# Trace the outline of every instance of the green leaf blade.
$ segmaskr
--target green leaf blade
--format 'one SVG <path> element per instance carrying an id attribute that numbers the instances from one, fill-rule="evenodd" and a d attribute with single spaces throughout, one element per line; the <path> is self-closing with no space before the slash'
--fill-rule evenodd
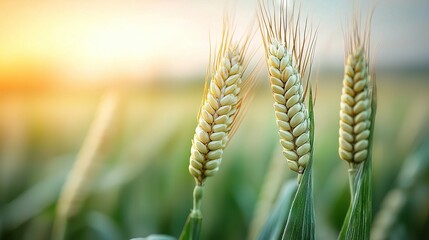
<path id="1" fill-rule="evenodd" d="M 315 239 L 315 218 L 314 214 L 313 191 L 312 169 L 313 155 L 314 148 L 311 152 L 309 164 L 305 170 L 294 199 L 292 205 L 284 231 L 282 239 L 301 239 L 310 240 Z M 313 103 L 312 90 L 310 85 L 309 98 L 309 106 L 310 128 L 310 141 L 312 148 L 314 145 L 314 118 Z"/>
<path id="2" fill-rule="evenodd" d="M 187 220 L 181 234 L 179 238 L 181 240 L 198 240 L 200 235 L 201 229 L 202 217 L 198 216 L 195 216 L 195 215 L 191 213 L 187 219 Z"/>
<path id="3" fill-rule="evenodd" d="M 369 239 L 372 219 L 372 190 L 371 161 L 369 157 L 359 169 L 356 178 L 355 186 L 356 192 L 354 198 L 354 200 L 350 206 L 341 230 L 339 237 L 340 240 L 345 239 Z"/>
<path id="4" fill-rule="evenodd" d="M 284 184 L 275 206 L 272 210 L 272 212 L 267 220 L 267 221 L 257 239 L 263 240 L 268 239 L 280 239 L 283 233 L 284 226 L 286 225 L 292 203 L 293 199 L 296 194 L 298 186 L 296 180 L 291 180 L 284 183 Z"/>

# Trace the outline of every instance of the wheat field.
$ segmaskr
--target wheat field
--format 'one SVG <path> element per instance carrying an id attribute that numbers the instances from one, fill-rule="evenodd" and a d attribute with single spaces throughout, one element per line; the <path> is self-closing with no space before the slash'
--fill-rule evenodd
<path id="1" fill-rule="evenodd" d="M 58 1 L 46 0 L 22 2 L 4 0 L 0 5 L 0 239 L 62 240 L 67 239 L 135 240 L 242 239 L 429 239 L 429 60 L 429 32 L 424 31 L 429 20 L 427 0 L 395 1 L 360 1 L 228 0 L 202 2 L 190 0 L 168 1 Z"/>
<path id="2" fill-rule="evenodd" d="M 70 220 L 68 236 L 72 239 L 122 239 L 146 236 L 153 233 L 160 233 L 178 236 L 191 207 L 193 182 L 188 172 L 190 140 L 195 127 L 203 82 L 198 78 L 190 84 L 136 86 L 123 89 L 125 97 L 118 113 L 120 118 L 111 129 L 112 141 L 103 148 L 105 159 L 89 188 L 88 197 L 82 204 L 80 211 Z M 55 206 L 61 187 L 85 137 L 104 90 L 96 88 L 88 89 L 59 88 L 40 92 L 12 91 L 0 96 L 1 141 L 0 176 L 0 239 L 49 239 L 55 212 Z M 241 239 L 247 235 L 270 162 L 281 157 L 284 164 L 281 178 L 294 178 L 281 154 L 272 106 L 269 84 L 261 78 L 261 83 L 240 128 L 225 151 L 222 166 L 216 177 L 207 182 L 202 210 L 205 216 L 201 239 Z M 429 148 L 426 122 L 429 118 L 428 107 L 429 72 L 423 71 L 413 73 L 406 71 L 381 71 L 377 74 L 379 103 L 373 162 L 374 191 L 373 210 L 376 215 L 386 194 L 395 184 L 398 172 L 408 164 L 403 162 L 414 153 L 427 160 L 429 156 L 422 149 Z M 331 239 L 336 237 L 348 206 L 348 184 L 346 167 L 338 158 L 338 117 L 342 70 L 320 73 L 317 87 L 315 111 L 316 127 L 314 170 L 314 190 L 317 228 L 316 235 L 318 239 Z M 397 220 L 397 227 L 392 233 L 415 238 L 427 234 L 429 210 L 427 204 L 429 193 L 427 189 L 429 168 L 427 163 L 409 191 L 406 203 L 407 211 L 402 211 Z"/>

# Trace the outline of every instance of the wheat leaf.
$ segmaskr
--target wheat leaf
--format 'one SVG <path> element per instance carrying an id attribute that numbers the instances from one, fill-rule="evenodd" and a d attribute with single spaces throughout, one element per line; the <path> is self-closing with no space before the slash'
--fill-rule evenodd
<path id="1" fill-rule="evenodd" d="M 314 211 L 312 181 L 312 173 L 313 151 L 311 151 L 310 159 L 308 166 L 305 170 L 300 184 L 294 199 L 292 205 L 282 239 L 308 239 L 310 240 L 315 238 L 315 228 Z M 310 85 L 309 104 L 310 130 L 310 140 L 311 146 L 313 146 L 314 138 L 314 123 L 313 100 L 311 87 Z"/>
<path id="2" fill-rule="evenodd" d="M 262 240 L 267 239 L 278 239 L 282 236 L 282 231 L 287 221 L 287 217 L 288 217 L 292 201 L 296 193 L 298 186 L 296 180 L 291 180 L 283 184 L 282 190 L 279 196 L 275 206 L 272 211 L 258 237 L 258 239 Z"/>
<path id="3" fill-rule="evenodd" d="M 198 240 L 200 235 L 201 229 L 202 217 L 200 216 L 195 216 L 195 215 L 191 213 L 188 218 L 183 229 L 181 234 L 179 238 L 181 240 Z"/>

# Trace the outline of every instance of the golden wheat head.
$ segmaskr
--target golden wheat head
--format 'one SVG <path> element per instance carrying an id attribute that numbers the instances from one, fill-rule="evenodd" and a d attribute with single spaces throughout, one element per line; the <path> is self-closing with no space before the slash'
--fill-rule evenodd
<path id="1" fill-rule="evenodd" d="M 246 57 L 246 53 L 249 42 L 249 35 L 242 42 L 233 42 L 233 36 L 228 27 L 228 20 L 225 18 L 221 44 L 214 61 L 210 61 L 206 77 L 206 82 L 203 99 L 198 116 L 198 122 L 192 142 L 189 170 L 190 174 L 194 177 L 197 184 L 201 186 L 207 177 L 213 176 L 219 169 L 225 147 L 237 128 L 241 119 L 243 112 L 243 105 L 255 80 L 256 72 L 253 71 L 245 77 L 245 71 L 249 61 Z"/>
<path id="2" fill-rule="evenodd" d="M 265 3 L 260 3 L 259 14 L 259 22 L 264 44 L 271 88 L 274 101 L 274 106 L 276 121 L 279 130 L 280 142 L 283 148 L 283 153 L 286 158 L 289 168 L 302 175 L 310 159 L 312 147 L 310 143 L 310 122 L 308 110 L 304 102 L 309 78 L 311 71 L 311 66 L 316 38 L 316 32 L 311 30 L 306 21 L 304 27 L 301 31 L 299 12 L 293 6 L 290 13 L 288 12 L 287 1 L 281 1 L 279 11 L 271 10 L 269 6 Z M 272 8 L 276 9 L 275 3 L 272 3 Z"/>
<path id="3" fill-rule="evenodd" d="M 366 27 L 361 31 L 360 21 L 355 14 L 352 30 L 346 38 L 346 57 L 343 84 L 341 97 L 340 112 L 339 147 L 339 155 L 341 159 L 349 162 L 352 166 L 362 162 L 368 157 L 368 151 L 371 120 L 371 93 L 373 89 L 370 83 L 374 83 L 374 75 L 371 75 L 369 67 L 369 56 L 370 18 L 368 19 Z"/>

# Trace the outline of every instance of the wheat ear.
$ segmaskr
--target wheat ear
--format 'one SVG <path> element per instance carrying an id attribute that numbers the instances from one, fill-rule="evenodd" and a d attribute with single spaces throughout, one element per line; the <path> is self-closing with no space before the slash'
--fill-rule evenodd
<path id="1" fill-rule="evenodd" d="M 277 16 L 274 10 L 272 13 L 265 3 L 260 4 L 259 18 L 260 28 L 263 38 L 271 88 L 274 101 L 274 108 L 276 120 L 279 131 L 280 142 L 283 149 L 283 153 L 287 160 L 287 164 L 290 169 L 298 173 L 298 180 L 301 177 L 310 159 L 312 147 L 310 143 L 310 123 L 308 110 L 304 103 L 309 78 L 311 71 L 311 66 L 316 38 L 316 32 L 311 30 L 306 21 L 301 35 L 299 11 L 296 17 L 294 8 L 292 8 L 292 13 L 289 15 L 286 1 L 281 1 L 279 15 Z"/>
<path id="2" fill-rule="evenodd" d="M 56 211 L 56 215 L 52 232 L 52 239 L 64 239 L 67 225 L 68 219 L 76 214 L 79 210 L 84 200 L 88 193 L 90 185 L 98 169 L 103 154 L 106 149 L 105 146 L 111 139 L 111 130 L 118 117 L 118 113 L 120 98 L 119 92 L 109 92 L 104 96 L 97 113 L 84 142 L 80 150 L 72 169 L 69 174 L 61 192 L 58 202 Z"/>
<path id="3" fill-rule="evenodd" d="M 201 205 L 204 183 L 207 178 L 214 175 L 218 172 L 223 155 L 223 151 L 237 129 L 245 111 L 245 108 L 249 101 L 250 91 L 254 85 L 257 73 L 260 68 L 256 68 L 248 74 L 245 74 L 249 61 L 246 54 L 249 45 L 250 35 L 248 35 L 244 38 L 244 42 L 232 43 L 233 35 L 229 30 L 228 18 L 224 18 L 224 22 L 221 45 L 217 54 L 213 60 L 210 57 L 209 66 L 207 71 L 203 97 L 198 117 L 198 122 L 192 142 L 190 159 L 188 168 L 190 173 L 194 178 L 196 184 L 193 193 L 193 207 L 179 239 L 198 239 L 200 234 L 202 218 Z"/>
<path id="4" fill-rule="evenodd" d="M 215 64 L 209 67 L 206 79 L 206 84 L 202 103 L 198 117 L 198 122 L 192 142 L 189 170 L 190 174 L 194 177 L 197 185 L 202 186 L 207 177 L 214 176 L 219 169 L 225 147 L 237 128 L 242 116 L 243 103 L 254 83 L 256 75 L 254 71 L 246 77 L 244 75 L 248 62 L 245 55 L 249 43 L 248 38 L 245 39 L 244 44 L 232 43 L 233 35 L 229 32 L 227 20 L 225 19 L 221 45 L 217 54 L 213 62 Z"/>
<path id="5" fill-rule="evenodd" d="M 354 169 L 356 165 L 366 160 L 368 156 L 369 136 L 370 136 L 371 98 L 373 89 L 370 85 L 371 77 L 374 81 L 374 75 L 371 76 L 369 67 L 369 30 L 370 18 L 367 23 L 367 27 L 361 32 L 360 21 L 355 15 L 352 31 L 346 38 L 346 58 L 341 98 L 340 111 L 339 146 L 339 157 L 349 163 L 349 169 Z"/>

